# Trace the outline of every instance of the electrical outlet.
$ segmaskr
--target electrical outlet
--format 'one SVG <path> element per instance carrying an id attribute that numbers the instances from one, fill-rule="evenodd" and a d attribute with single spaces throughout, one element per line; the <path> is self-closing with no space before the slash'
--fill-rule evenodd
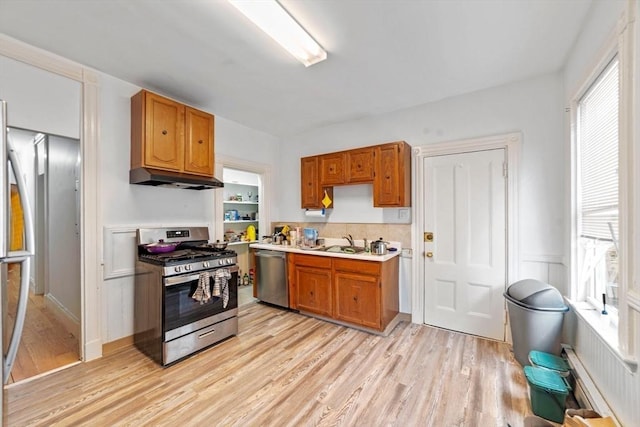
<path id="1" fill-rule="evenodd" d="M 410 210 L 408 209 L 399 209 L 398 212 L 398 220 L 409 220 Z"/>

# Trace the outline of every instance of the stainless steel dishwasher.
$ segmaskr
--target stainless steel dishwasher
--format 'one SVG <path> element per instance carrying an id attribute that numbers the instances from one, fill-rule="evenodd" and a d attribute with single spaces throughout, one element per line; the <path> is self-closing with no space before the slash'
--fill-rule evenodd
<path id="1" fill-rule="evenodd" d="M 287 277 L 287 272 L 286 253 L 284 252 L 269 250 L 257 250 L 255 253 L 256 258 L 257 278 L 257 295 L 258 299 L 264 302 L 288 308 L 289 306 L 289 295 Z"/>

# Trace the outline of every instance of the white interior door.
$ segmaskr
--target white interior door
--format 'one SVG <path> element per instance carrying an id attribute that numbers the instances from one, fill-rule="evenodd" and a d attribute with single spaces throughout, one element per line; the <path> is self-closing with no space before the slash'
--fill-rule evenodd
<path id="1" fill-rule="evenodd" d="M 506 286 L 506 196 L 505 149 L 483 151 L 428 157 L 424 158 L 424 216 L 425 232 L 433 233 L 433 242 L 424 242 L 424 290 L 425 300 L 424 323 L 458 331 L 504 341 L 505 304 L 502 294 Z"/>

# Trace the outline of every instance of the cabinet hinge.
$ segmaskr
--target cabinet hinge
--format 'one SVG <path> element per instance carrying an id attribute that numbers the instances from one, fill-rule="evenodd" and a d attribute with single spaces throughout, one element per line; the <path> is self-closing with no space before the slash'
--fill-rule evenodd
<path id="1" fill-rule="evenodd" d="M 502 169 L 503 177 L 506 178 L 508 177 L 508 164 L 505 162 L 503 162 L 503 167 Z"/>

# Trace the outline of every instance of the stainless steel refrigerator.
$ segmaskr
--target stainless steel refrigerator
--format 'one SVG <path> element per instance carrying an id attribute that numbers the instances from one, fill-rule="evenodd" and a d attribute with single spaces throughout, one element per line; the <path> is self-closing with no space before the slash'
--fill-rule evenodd
<path id="1" fill-rule="evenodd" d="M 7 126 L 7 102 L 0 100 L 1 111 L 0 116 L 0 277 L 1 281 L 0 304 L 0 321 L 2 329 L 3 349 L 2 369 L 0 373 L 3 386 L 7 382 L 17 353 L 25 321 L 29 290 L 29 285 L 31 265 L 34 254 L 34 232 L 32 212 L 27 193 L 27 189 L 19 160 L 13 148 Z M 9 265 L 19 266 L 19 284 L 18 299 L 15 318 L 11 326 L 7 320 L 8 296 L 8 286 L 9 282 L 8 269 Z M 17 190 L 16 197 L 11 197 L 12 188 Z M 20 227 L 11 227 L 17 221 L 21 223 Z M 16 239 L 16 233 L 23 234 Z M 23 218 L 15 218 L 18 213 Z M 2 387 L 0 387 L 0 397 L 2 397 Z M 19 242 L 18 247 L 14 246 L 16 241 Z M 15 209 L 18 203 L 20 209 Z"/>

